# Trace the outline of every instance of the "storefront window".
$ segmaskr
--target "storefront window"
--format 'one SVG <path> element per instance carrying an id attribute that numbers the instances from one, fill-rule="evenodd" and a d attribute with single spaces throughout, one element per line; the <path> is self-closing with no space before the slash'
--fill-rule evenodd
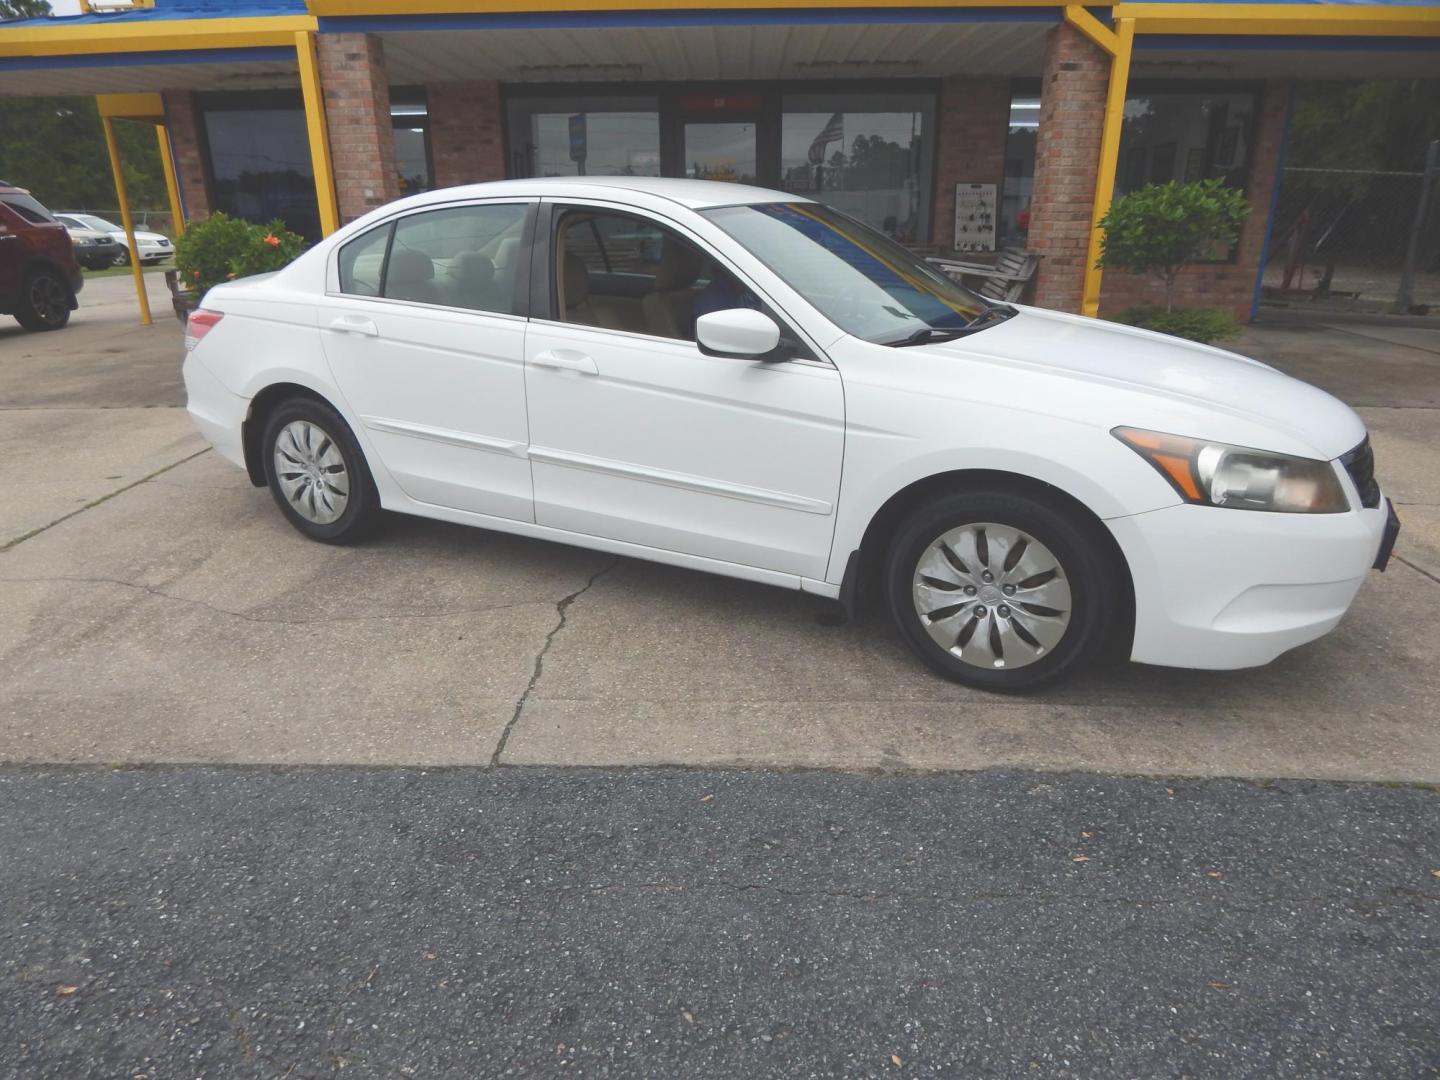
<path id="1" fill-rule="evenodd" d="M 1004 166 L 1004 178 L 998 226 L 998 244 L 1003 247 L 1024 247 L 1027 241 L 1035 166 L 1036 138 L 1039 125 L 1040 101 L 1038 94 L 1027 88 L 1026 92 L 1016 91 L 1012 96 Z"/>
<path id="2" fill-rule="evenodd" d="M 626 99 L 594 99 L 577 98 L 563 100 L 514 100 L 510 107 L 511 176 L 528 177 L 591 175 L 660 176 L 660 123 L 658 106 L 654 98 Z"/>
<path id="3" fill-rule="evenodd" d="M 930 95 L 898 94 L 851 95 L 799 94 L 784 96 L 781 137 L 781 188 L 828 204 L 866 222 L 902 243 L 914 243 L 928 234 L 931 171 L 929 134 L 933 99 Z"/>
<path id="4" fill-rule="evenodd" d="M 1246 186 L 1256 95 L 1242 92 L 1181 92 L 1165 90 L 1127 96 L 1116 177 L 1117 196 L 1151 184 L 1219 178 L 1237 189 Z"/>
<path id="5" fill-rule="evenodd" d="M 433 184 L 430 166 L 428 138 L 428 106 L 423 88 L 391 88 L 390 103 L 399 193 L 403 196 L 430 190 Z"/>
<path id="6" fill-rule="evenodd" d="M 319 218 L 305 117 L 298 94 L 203 95 L 201 104 L 216 209 L 260 224 L 279 217 L 292 230 L 312 241 L 320 239 Z"/>

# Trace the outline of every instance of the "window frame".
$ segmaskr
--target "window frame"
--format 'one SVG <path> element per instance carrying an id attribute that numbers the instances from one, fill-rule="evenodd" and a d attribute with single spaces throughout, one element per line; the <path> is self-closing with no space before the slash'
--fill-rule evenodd
<path id="1" fill-rule="evenodd" d="M 427 204 L 398 211 L 357 232 L 333 247 L 327 260 L 325 293 L 327 297 L 354 302 L 369 302 L 413 308 L 528 321 L 529 315 L 535 228 L 539 198 L 509 196 L 489 199 L 462 199 Z M 418 215 L 437 211 L 502 205 L 519 205 L 525 208 L 520 234 L 514 285 L 510 311 L 496 311 L 383 296 L 388 274 L 390 256 L 395 234 L 401 221 Z M 382 228 L 389 230 L 382 263 L 379 287 L 382 295 L 373 296 L 344 292 L 340 288 L 340 253 L 348 245 Z"/>
<path id="2" fill-rule="evenodd" d="M 587 209 L 643 219 L 693 245 L 759 299 L 764 313 L 774 319 L 780 328 L 782 341 L 788 341 L 795 350 L 793 355 L 778 363 L 816 364 L 828 368 L 835 367 L 793 319 L 789 316 L 731 260 L 678 221 L 643 207 L 596 198 L 547 196 L 541 198 L 535 219 L 533 254 L 530 267 L 528 318 L 535 322 L 633 339 L 667 343 L 679 347 L 688 347 L 697 358 L 718 359 L 741 363 L 757 363 L 753 358 L 718 357 L 701 352 L 697 341 L 572 322 L 560 317 L 557 311 L 558 293 L 555 283 L 559 269 L 558 244 L 560 225 L 568 211 Z"/>

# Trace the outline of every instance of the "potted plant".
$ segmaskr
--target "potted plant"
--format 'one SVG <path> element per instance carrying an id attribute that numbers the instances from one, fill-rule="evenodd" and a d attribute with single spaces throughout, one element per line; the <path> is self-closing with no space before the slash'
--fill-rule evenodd
<path id="1" fill-rule="evenodd" d="M 1225 185 L 1219 178 L 1188 183 L 1173 182 L 1145 187 L 1116 199 L 1100 222 L 1104 232 L 1097 267 L 1116 267 L 1158 278 L 1164 284 L 1164 307 L 1135 307 L 1112 317 L 1116 321 L 1207 343 L 1234 336 L 1239 332 L 1229 312 L 1205 308 L 1175 309 L 1173 299 L 1176 280 L 1188 265 L 1236 242 L 1249 209 L 1243 193 Z"/>
<path id="2" fill-rule="evenodd" d="M 303 238 L 289 231 L 279 219 L 260 225 L 218 212 L 200 221 L 190 224 L 175 245 L 176 272 L 166 272 L 177 317 L 184 323 L 190 311 L 200 306 L 206 292 L 215 285 L 241 277 L 279 270 L 299 255 L 304 247 Z"/>

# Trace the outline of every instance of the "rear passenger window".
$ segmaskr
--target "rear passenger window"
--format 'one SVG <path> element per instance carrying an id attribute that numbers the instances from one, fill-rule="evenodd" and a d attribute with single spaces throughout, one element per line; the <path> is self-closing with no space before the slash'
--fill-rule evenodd
<path id="1" fill-rule="evenodd" d="M 502 313 L 514 312 L 522 231 L 527 208 L 524 204 L 494 204 L 450 208 L 413 214 L 397 222 L 380 289 L 385 298 Z"/>
<path id="2" fill-rule="evenodd" d="M 338 255 L 340 292 L 364 296 L 379 296 L 383 273 L 384 259 L 392 226 L 388 223 L 366 233 L 342 246 Z"/>

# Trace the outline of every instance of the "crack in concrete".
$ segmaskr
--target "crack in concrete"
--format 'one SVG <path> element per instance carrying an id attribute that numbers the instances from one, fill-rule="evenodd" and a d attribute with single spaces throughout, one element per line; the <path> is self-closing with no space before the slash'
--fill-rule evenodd
<path id="1" fill-rule="evenodd" d="M 87 584 L 107 584 L 125 587 L 168 600 L 200 607 L 215 613 L 255 623 L 287 625 L 306 625 L 319 623 L 409 620 L 458 617 L 548 604 L 546 600 L 533 600 L 435 612 L 343 616 L 329 615 L 313 618 L 290 619 L 277 617 L 264 617 L 224 608 L 200 599 L 173 594 L 157 587 L 115 578 L 57 575 L 30 577 L 0 577 L 0 583 L 42 583 L 61 582 Z"/>
<path id="2" fill-rule="evenodd" d="M 1392 557 L 1395 561 L 1400 563 L 1413 570 L 1436 584 L 1440 584 L 1440 577 L 1433 573 L 1414 563 L 1405 557 L 1396 553 L 1392 553 Z"/>
<path id="3" fill-rule="evenodd" d="M 208 446 L 200 450 L 93 500 L 78 508 L 46 524 L 31 530 L 0 545 L 0 553 L 5 553 L 26 541 L 88 510 L 98 506 L 114 498 L 204 454 L 212 449 Z"/>
<path id="4" fill-rule="evenodd" d="M 591 589 L 600 578 L 618 565 L 620 557 L 616 556 L 594 573 L 583 586 L 560 600 L 556 606 L 557 622 L 547 635 L 536 656 L 530 680 L 520 696 L 510 719 L 501 733 L 491 759 L 491 767 L 498 767 L 511 735 L 522 714 L 524 708 L 542 675 L 544 659 L 557 636 L 566 624 L 568 609 L 578 598 Z"/>

